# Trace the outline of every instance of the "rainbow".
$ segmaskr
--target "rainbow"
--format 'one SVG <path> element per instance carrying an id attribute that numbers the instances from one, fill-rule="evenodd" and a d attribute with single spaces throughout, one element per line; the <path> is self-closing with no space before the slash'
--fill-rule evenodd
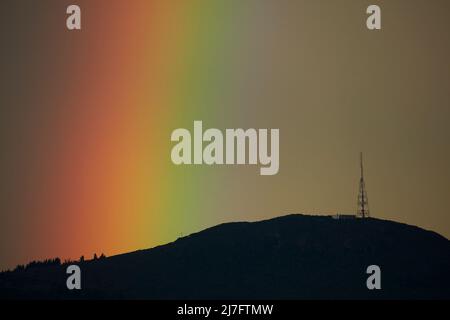
<path id="1" fill-rule="evenodd" d="M 39 116 L 41 123 L 32 125 L 27 138 L 36 147 L 32 167 L 33 176 L 29 180 L 22 210 L 30 212 L 27 222 L 26 243 L 18 244 L 17 256 L 8 259 L 13 263 L 55 256 L 67 258 L 89 257 L 95 252 L 110 255 L 158 245 L 219 221 L 212 211 L 206 214 L 217 200 L 215 195 L 225 191 L 221 185 L 210 187 L 206 195 L 204 186 L 212 175 L 200 169 L 176 169 L 170 160 L 170 133 L 174 128 L 186 126 L 196 119 L 210 120 L 220 124 L 233 80 L 232 70 L 235 59 L 232 48 L 239 42 L 235 19 L 240 19 L 245 5 L 226 1 L 137 1 L 78 1 L 82 11 L 82 31 L 64 30 L 64 3 L 56 2 L 38 8 L 34 15 L 41 17 L 42 30 L 30 30 L 29 50 L 34 50 L 37 61 L 48 72 L 35 81 L 33 99 L 46 106 Z M 33 43 L 30 38 L 40 36 L 41 43 Z"/>

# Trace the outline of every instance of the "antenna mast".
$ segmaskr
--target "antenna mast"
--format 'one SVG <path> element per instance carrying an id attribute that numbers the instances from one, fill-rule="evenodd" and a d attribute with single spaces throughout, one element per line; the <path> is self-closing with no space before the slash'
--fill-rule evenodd
<path id="1" fill-rule="evenodd" d="M 370 217 L 369 216 L 369 214 L 368 199 L 366 190 L 365 185 L 363 173 L 363 160 L 362 151 L 360 154 L 360 179 L 359 186 L 358 203 L 357 216 L 364 218 Z"/>

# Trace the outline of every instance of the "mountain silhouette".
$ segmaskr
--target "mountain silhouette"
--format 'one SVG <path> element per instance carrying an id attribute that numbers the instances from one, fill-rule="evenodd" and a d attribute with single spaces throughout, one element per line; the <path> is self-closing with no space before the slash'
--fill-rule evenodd
<path id="1" fill-rule="evenodd" d="M 0 298 L 13 299 L 31 298 L 46 299 L 196 299 L 450 299 L 450 241 L 436 233 L 412 226 L 395 222 L 371 218 L 363 219 L 333 219 L 327 216 L 308 216 L 295 214 L 257 222 L 239 222 L 222 224 L 179 239 L 171 243 L 153 248 L 95 260 L 77 262 L 82 272 L 82 289 L 69 291 L 66 287 L 66 265 L 47 265 L 0 274 Z M 365 283 L 370 275 L 365 272 L 369 265 L 378 265 L 381 269 L 381 290 L 368 290 Z"/>

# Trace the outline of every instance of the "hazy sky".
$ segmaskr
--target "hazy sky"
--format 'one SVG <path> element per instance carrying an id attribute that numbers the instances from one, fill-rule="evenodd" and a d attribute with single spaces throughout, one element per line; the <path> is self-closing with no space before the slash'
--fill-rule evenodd
<path id="1" fill-rule="evenodd" d="M 83 8 L 83 30 L 77 34 L 65 31 L 65 1 L 19 1 L 2 2 L 0 29 L 1 52 L 0 139 L 0 268 L 48 256 L 75 257 L 103 251 L 110 254 L 147 247 L 173 240 L 181 233 L 186 234 L 226 221 L 263 219 L 290 213 L 330 214 L 355 212 L 359 177 L 359 151 L 364 152 L 366 185 L 372 216 L 420 226 L 450 238 L 450 125 L 450 39 L 450 1 L 431 0 L 363 1 L 359 0 L 263 1 L 191 2 L 145 15 L 145 1 L 121 1 L 74 1 Z M 203 120 L 204 126 L 216 128 L 280 128 L 280 172 L 274 176 L 260 176 L 257 166 L 176 167 L 170 163 L 170 132 L 179 127 L 192 128 L 193 120 Z M 379 4 L 382 10 L 382 31 L 367 31 L 365 10 L 369 4 Z M 156 93 L 162 96 L 161 109 L 157 108 Z"/>

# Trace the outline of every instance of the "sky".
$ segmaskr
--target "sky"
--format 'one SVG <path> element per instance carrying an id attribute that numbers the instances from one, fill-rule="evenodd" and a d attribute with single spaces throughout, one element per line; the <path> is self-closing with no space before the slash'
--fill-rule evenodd
<path id="1" fill-rule="evenodd" d="M 445 0 L 418 1 L 414 0 L 378 1 L 342 0 L 267 1 L 251 0 L 186 1 L 102 0 L 93 1 L 27 0 L 3 1 L 0 16 L 0 131 L 0 269 L 12 268 L 17 264 L 50 257 L 75 258 L 102 253 L 111 255 L 155 246 L 220 223 L 235 221 L 254 221 L 292 213 L 323 215 L 356 212 L 359 175 L 359 153 L 364 152 L 365 177 L 371 216 L 419 226 L 450 238 L 450 147 L 450 102 L 449 87 L 450 79 L 449 2 Z M 204 128 L 276 128 L 280 130 L 280 170 L 276 176 L 260 176 L 258 166 L 176 166 L 170 161 L 171 132 L 178 128 L 193 129 L 194 120 L 202 120 Z M 366 9 L 371 3 L 381 6 L 382 30 L 370 32 L 366 27 Z M 78 3 L 82 12 L 82 30 L 66 30 L 66 7 Z"/>

